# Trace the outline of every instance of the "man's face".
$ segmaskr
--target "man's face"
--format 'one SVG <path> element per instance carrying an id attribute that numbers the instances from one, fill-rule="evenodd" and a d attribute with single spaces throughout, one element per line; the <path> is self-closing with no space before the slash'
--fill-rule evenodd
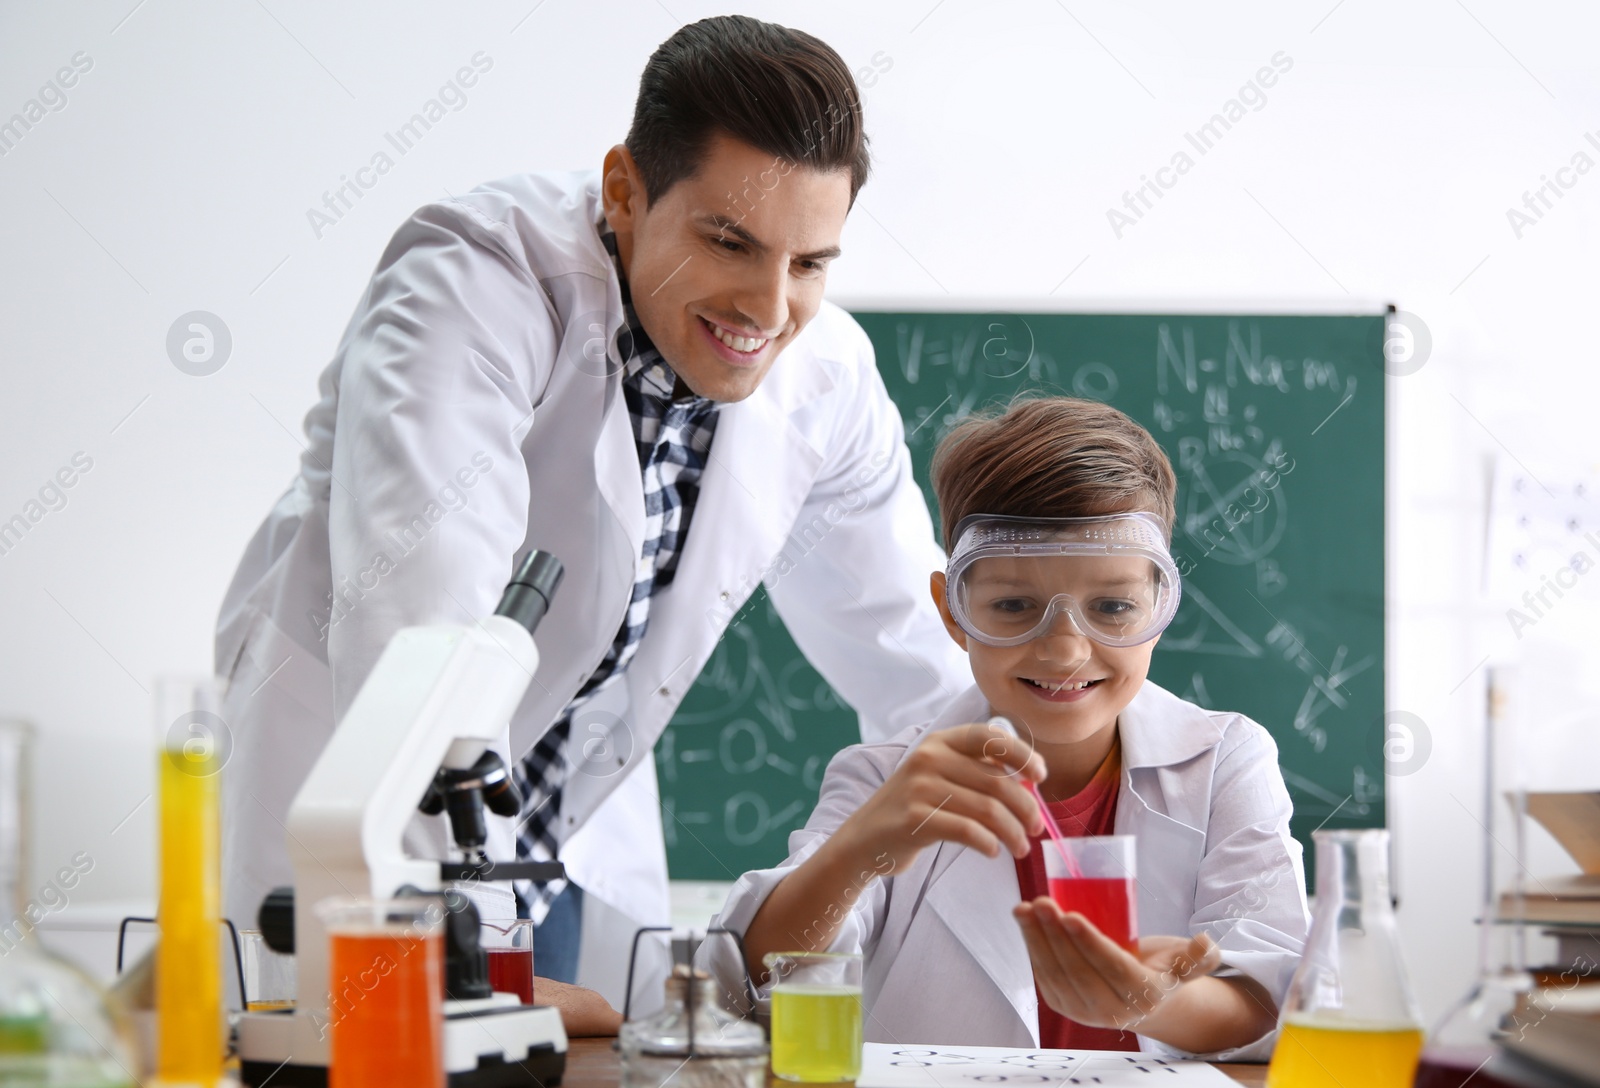
<path id="1" fill-rule="evenodd" d="M 621 144 L 607 154 L 602 189 L 606 216 L 616 235 L 635 310 L 648 335 L 675 372 L 694 393 L 722 402 L 740 402 L 755 390 L 780 353 L 812 319 L 821 304 L 828 264 L 839 252 L 839 239 L 850 205 L 849 171 L 815 172 L 718 133 L 711 141 L 697 174 L 679 181 L 649 205 L 632 157 Z"/>

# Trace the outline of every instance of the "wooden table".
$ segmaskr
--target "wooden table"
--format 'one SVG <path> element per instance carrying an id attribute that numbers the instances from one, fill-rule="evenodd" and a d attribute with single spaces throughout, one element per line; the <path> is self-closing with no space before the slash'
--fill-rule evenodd
<path id="1" fill-rule="evenodd" d="M 613 1048 L 613 1038 L 594 1038 L 590 1039 L 574 1039 L 570 1041 L 563 1088 L 617 1088 L 620 1077 L 620 1056 Z M 1217 1067 L 1239 1083 L 1254 1088 L 1263 1088 L 1267 1069 L 1266 1065 L 1246 1064 L 1222 1064 Z M 772 1080 L 772 1084 L 788 1087 L 788 1082 Z"/>

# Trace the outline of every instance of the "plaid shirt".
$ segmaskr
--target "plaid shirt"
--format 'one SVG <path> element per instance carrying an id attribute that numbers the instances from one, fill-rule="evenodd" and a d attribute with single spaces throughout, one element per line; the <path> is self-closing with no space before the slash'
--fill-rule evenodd
<path id="1" fill-rule="evenodd" d="M 575 712 L 624 673 L 646 631 L 652 594 L 672 583 L 687 536 L 717 419 L 716 403 L 687 391 L 650 339 L 635 312 L 613 232 L 602 220 L 597 229 L 617 268 L 625 321 L 616 341 L 619 355 L 624 361 L 622 386 L 636 441 L 641 468 L 645 509 L 645 530 L 640 562 L 629 605 L 622 623 L 603 659 L 551 728 L 522 761 L 518 769 L 524 804 L 517 831 L 517 855 L 522 859 L 548 860 L 557 857 L 561 840 L 560 817 L 562 791 L 569 771 L 567 745 Z M 529 916 L 539 923 L 568 882 L 562 880 L 541 884 L 517 882 L 517 896 Z"/>

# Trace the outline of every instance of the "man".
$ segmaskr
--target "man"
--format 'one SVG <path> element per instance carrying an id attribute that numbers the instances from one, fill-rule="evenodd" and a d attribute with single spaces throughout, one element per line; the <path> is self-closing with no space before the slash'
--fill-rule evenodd
<path id="1" fill-rule="evenodd" d="M 860 715 L 864 736 L 881 737 L 922 719 L 960 688 L 961 664 L 927 596 L 922 572 L 943 565 L 901 432 L 862 329 L 821 296 L 844 222 L 870 167 L 856 85 L 837 53 L 809 35 L 738 16 L 684 26 L 649 59 L 626 142 L 608 151 L 601 174 L 520 174 L 416 211 L 391 240 L 321 382 L 299 475 L 251 541 L 223 604 L 215 647 L 236 748 L 228 769 L 225 852 L 230 916 L 250 919 L 268 888 L 289 881 L 283 822 L 295 792 L 389 639 L 404 625 L 467 622 L 491 612 L 516 561 L 533 547 L 556 554 L 567 573 L 538 635 L 542 661 L 509 730 L 527 800 L 521 821 L 496 820 L 489 856 L 561 857 L 570 880 L 517 889 L 522 911 L 537 921 L 536 966 L 542 977 L 573 978 L 584 892 L 640 925 L 666 921 L 666 873 L 651 748 L 740 604 L 762 580 L 804 653 Z M 445 835 L 418 817 L 421 841 L 442 853 Z"/>

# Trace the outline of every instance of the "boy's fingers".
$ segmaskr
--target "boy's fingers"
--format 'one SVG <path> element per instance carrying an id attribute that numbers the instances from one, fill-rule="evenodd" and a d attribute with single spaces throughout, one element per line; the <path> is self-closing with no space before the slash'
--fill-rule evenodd
<path id="1" fill-rule="evenodd" d="M 1178 964 L 1174 968 L 1174 973 L 1180 980 L 1212 974 L 1220 966 L 1221 958 L 1220 951 L 1209 936 L 1203 932 L 1192 938 Z"/>
<path id="2" fill-rule="evenodd" d="M 946 773 L 947 780 L 972 790 L 976 794 L 992 797 L 1000 801 L 1015 819 L 1024 839 L 1034 829 L 1043 832 L 1043 820 L 1038 805 L 1031 794 L 1022 786 L 1017 776 L 1008 774 L 998 774 L 993 766 L 983 764 L 964 756 L 957 756 Z"/>
<path id="3" fill-rule="evenodd" d="M 942 780 L 940 787 L 946 791 L 935 807 L 939 815 L 951 814 L 973 822 L 1004 845 L 1015 858 L 1025 856 L 1031 849 L 1026 822 L 1030 814 L 1017 812 L 1004 796 L 998 794 L 994 779 L 983 778 L 981 771 L 969 766 L 968 772 L 976 774 L 977 780 L 969 784 L 961 779 L 966 775 L 960 772 Z M 928 827 L 914 832 L 919 839 L 928 833 Z M 924 793 L 924 800 L 930 802 L 938 793 Z"/>
<path id="4" fill-rule="evenodd" d="M 1132 994 L 1121 992 L 1129 988 L 1114 970 L 1109 972 L 1087 953 L 1077 934 L 1099 935 L 1081 914 L 1063 912 L 1052 901 L 1054 920 L 1044 922 L 1042 927 L 1058 957 L 1068 968 L 1068 975 L 1086 1008 L 1105 1011 L 1126 1008 L 1132 1000 Z"/>
<path id="5" fill-rule="evenodd" d="M 1063 919 L 1063 930 L 1095 973 L 1118 985 L 1132 986 L 1142 981 L 1145 976 L 1145 968 L 1137 959 L 1103 933 L 1081 914 L 1073 913 Z"/>
<path id="6" fill-rule="evenodd" d="M 1028 742 L 998 726 L 988 723 L 972 723 L 949 731 L 955 735 L 951 741 L 952 747 L 975 759 L 986 760 L 1037 782 L 1044 780 L 1046 773 L 1044 762 Z"/>
<path id="7" fill-rule="evenodd" d="M 1055 998 L 1048 1003 L 1059 1013 L 1070 1018 L 1081 1020 L 1087 1011 L 1072 979 L 1070 969 L 1061 962 L 1045 932 L 1046 925 L 1052 924 L 1047 920 L 1042 922 L 1036 911 L 1035 903 L 1023 902 L 1012 911 L 1020 926 L 1034 969 L 1036 980 L 1045 996 Z"/>

